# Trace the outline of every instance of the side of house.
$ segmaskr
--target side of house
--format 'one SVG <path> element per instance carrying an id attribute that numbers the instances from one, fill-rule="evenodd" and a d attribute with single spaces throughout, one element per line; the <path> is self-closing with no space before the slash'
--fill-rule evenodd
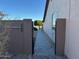
<path id="1" fill-rule="evenodd" d="M 79 38 L 78 40 L 79 36 L 78 37 L 79 33 L 79 25 L 78 27 L 79 23 L 79 5 L 78 7 L 79 3 L 79 0 L 47 0 L 47 1 L 46 5 L 49 6 L 45 8 L 44 23 L 43 28 L 44 30 L 52 40 L 55 41 L 55 39 L 53 40 L 53 36 L 52 38 L 53 34 L 52 25 L 54 20 L 56 20 L 58 18 L 66 18 L 66 29 L 65 44 L 65 49 L 64 47 L 65 52 L 64 50 L 66 56 L 70 59 L 79 59 Z"/>
<path id="2" fill-rule="evenodd" d="M 53 6 L 53 2 L 48 0 L 47 0 L 45 10 L 43 21 L 44 21 L 43 28 L 46 33 L 47 35 L 48 33 L 48 35 L 55 44 L 55 40 L 53 39 L 55 39 L 55 35 L 52 34 L 56 32 L 53 30 L 53 13 L 52 15 L 53 11 L 53 7 L 51 6 Z M 51 9 L 51 7 L 52 7 L 52 8 Z M 53 35 L 53 36 L 52 37 L 52 35 Z"/>

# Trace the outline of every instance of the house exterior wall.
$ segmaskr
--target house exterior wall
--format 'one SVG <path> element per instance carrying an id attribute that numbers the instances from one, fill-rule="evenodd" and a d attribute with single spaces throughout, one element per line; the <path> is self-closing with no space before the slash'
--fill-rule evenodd
<path id="1" fill-rule="evenodd" d="M 51 8 L 53 4 L 52 3 L 54 2 L 49 2 L 48 11 L 46 15 L 45 21 L 43 25 L 43 28 L 44 30 L 52 40 L 54 42 L 56 41 L 52 38 L 54 38 L 54 34 L 52 37 L 52 35 L 54 32 L 54 30 L 52 30 L 52 25 L 53 27 L 52 22 L 53 24 L 52 16 L 53 10 L 52 9 L 54 8 Z"/>
<path id="2" fill-rule="evenodd" d="M 67 50 L 68 50 L 67 54 L 70 54 L 67 56 L 71 59 L 79 59 L 79 25 L 78 27 L 79 23 L 79 0 L 71 0 L 71 4 L 70 15 L 70 21 L 69 28 L 70 26 L 69 31 L 69 38 L 65 40 L 68 40 L 68 46 Z M 66 33 L 66 35 L 67 35 L 67 34 Z"/>
<path id="3" fill-rule="evenodd" d="M 79 23 L 79 0 L 52 0 L 52 3 L 51 1 L 51 0 L 50 0 L 47 12 L 44 25 L 43 26 L 43 27 L 45 31 L 49 36 L 50 37 L 52 38 L 51 35 L 52 37 L 52 33 L 51 30 L 52 32 L 51 27 L 51 13 L 54 13 L 55 17 L 56 15 L 55 19 L 58 18 L 66 18 L 66 31 L 65 46 L 65 55 L 70 59 L 79 59 L 79 38 L 78 40 L 79 36 L 78 37 L 79 33 L 79 25 L 78 27 Z"/>

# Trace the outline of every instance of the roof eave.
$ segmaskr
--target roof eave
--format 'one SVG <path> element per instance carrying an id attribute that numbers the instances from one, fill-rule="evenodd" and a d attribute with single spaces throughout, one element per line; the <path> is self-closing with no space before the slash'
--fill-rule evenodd
<path id="1" fill-rule="evenodd" d="M 49 0 L 47 0 L 46 3 L 44 14 L 43 21 L 44 23 L 46 16 L 47 12 L 49 3 Z"/>

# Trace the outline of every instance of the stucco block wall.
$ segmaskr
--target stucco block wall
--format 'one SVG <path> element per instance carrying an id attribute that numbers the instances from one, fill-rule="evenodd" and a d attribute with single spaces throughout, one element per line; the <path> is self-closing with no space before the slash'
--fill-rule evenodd
<path id="1" fill-rule="evenodd" d="M 51 27 L 52 23 L 51 22 L 51 16 L 52 14 L 50 13 L 55 13 L 53 14 L 57 17 L 55 18 L 66 18 L 66 31 L 65 46 L 65 55 L 70 59 L 79 59 L 79 0 L 52 0 L 52 3 L 51 1 L 51 0 L 50 0 L 48 10 L 46 15 L 45 22 L 43 27 L 45 31 L 49 36 L 50 37 L 52 38 L 51 35 L 52 37 L 52 33 L 51 30 L 52 32 Z"/>

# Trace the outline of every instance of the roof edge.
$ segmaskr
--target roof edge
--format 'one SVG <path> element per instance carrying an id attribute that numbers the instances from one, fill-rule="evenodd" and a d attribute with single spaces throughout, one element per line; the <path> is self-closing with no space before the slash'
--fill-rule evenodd
<path id="1" fill-rule="evenodd" d="M 46 4 L 44 14 L 43 21 L 44 23 L 45 19 L 47 13 L 49 2 L 49 0 L 46 0 Z"/>

